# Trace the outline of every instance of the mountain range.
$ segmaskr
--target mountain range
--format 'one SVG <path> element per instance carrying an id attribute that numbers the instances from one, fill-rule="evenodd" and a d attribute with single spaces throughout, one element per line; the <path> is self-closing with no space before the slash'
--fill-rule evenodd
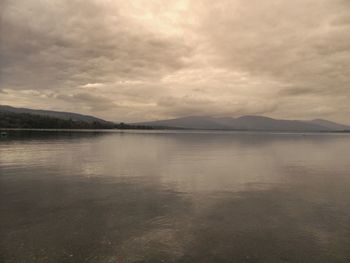
<path id="1" fill-rule="evenodd" d="M 165 120 L 137 123 L 139 125 L 146 125 L 156 127 L 170 127 L 188 129 L 199 129 L 222 130 L 241 130 L 264 131 L 339 131 L 350 130 L 350 126 L 345 125 L 321 119 L 317 119 L 309 121 L 295 120 L 285 120 L 269 118 L 270 117 L 246 115 L 237 118 L 229 117 L 221 117 L 199 116 L 192 116 Z"/>
<path id="2" fill-rule="evenodd" d="M 45 124 L 39 122 L 48 121 L 47 118 L 54 118 L 56 121 L 61 120 L 68 121 L 76 126 L 79 122 L 79 127 L 137 128 L 139 129 L 160 128 L 194 129 L 215 130 L 239 130 L 262 131 L 319 132 L 336 131 L 350 131 L 350 126 L 337 123 L 322 119 L 316 119 L 308 121 L 302 120 L 292 120 L 274 119 L 269 117 L 248 115 L 235 118 L 231 117 L 192 116 L 172 119 L 144 122 L 125 124 L 122 123 L 118 124 L 111 122 L 92 116 L 69 112 L 54 111 L 46 110 L 37 110 L 25 108 L 20 108 L 4 105 L 0 105 L 0 116 L 7 118 L 3 126 L 9 123 L 13 123 L 10 119 L 16 118 L 16 126 L 29 128 L 30 124 L 33 120 L 27 121 L 27 119 L 36 116 L 46 117 L 46 119 L 39 118 L 35 119 L 36 126 L 45 127 Z M 25 121 L 25 126 L 20 125 Z M 69 125 L 65 123 L 63 125 Z"/>

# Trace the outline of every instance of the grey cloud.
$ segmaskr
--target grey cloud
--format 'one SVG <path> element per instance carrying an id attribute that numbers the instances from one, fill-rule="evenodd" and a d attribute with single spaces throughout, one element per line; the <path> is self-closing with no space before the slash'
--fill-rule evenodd
<path id="1" fill-rule="evenodd" d="M 160 110 L 160 114 L 165 115 L 169 115 L 173 117 L 192 115 L 225 116 L 237 116 L 249 114 L 250 115 L 264 115 L 272 112 L 276 110 L 278 106 L 276 103 L 272 102 L 257 100 L 252 100 L 248 102 L 220 101 L 216 101 L 212 99 L 200 99 L 187 96 L 182 97 L 163 97 L 158 100 L 158 104 L 161 108 Z"/>
<path id="2" fill-rule="evenodd" d="M 287 87 L 289 88 L 284 88 L 280 90 L 279 95 L 286 96 L 297 96 L 312 95 L 319 94 L 319 91 L 315 91 L 314 89 L 306 87 Z"/>
<path id="3" fill-rule="evenodd" d="M 350 14 L 348 14 L 344 15 L 338 16 L 331 21 L 331 25 L 334 26 L 350 26 Z"/>
<path id="4" fill-rule="evenodd" d="M 76 104 L 82 104 L 89 107 L 91 110 L 96 111 L 102 111 L 117 108 L 117 104 L 112 100 L 108 98 L 101 96 L 97 96 L 92 94 L 86 93 L 78 93 L 76 94 L 71 95 L 59 94 L 55 95 L 55 98 L 68 102 L 66 101 Z"/>
<path id="5" fill-rule="evenodd" d="M 231 1 L 218 2 L 217 7 L 209 12 L 205 30 L 211 38 L 211 42 L 223 56 L 226 65 L 247 71 L 257 75 L 266 75 L 284 82 L 311 87 L 317 90 L 327 89 L 331 87 L 337 92 L 344 89 L 349 84 L 350 64 L 350 34 L 346 34 L 345 30 L 330 26 L 328 21 L 339 15 L 343 17 L 344 9 L 349 11 L 350 5 L 342 1 L 316 0 L 274 1 L 256 1 L 235 1 L 240 3 L 229 8 Z M 212 19 L 215 12 L 217 19 Z"/>
<path id="6" fill-rule="evenodd" d="M 1 39 L 0 64 L 2 71 L 1 85 L 19 89 L 36 88 L 59 88 L 71 85 L 71 87 L 91 82 L 102 82 L 119 78 L 130 78 L 135 79 L 154 78 L 181 68 L 185 66 L 182 58 L 190 55 L 190 48 L 176 39 L 170 39 L 153 33 L 128 21 L 125 17 L 116 10 L 112 14 L 108 8 L 97 1 L 54 1 L 46 2 L 10 0 L 4 7 L 1 32 L 5 37 Z"/>
<path id="7" fill-rule="evenodd" d="M 126 121 L 194 115 L 222 115 L 259 114 L 283 118 L 314 118 L 328 116 L 332 119 L 350 123 L 348 101 L 350 97 L 350 33 L 350 2 L 346 0 L 247 0 L 200 1 L 194 0 L 164 1 L 160 0 L 139 1 L 105 0 L 54 0 L 48 1 L 26 0 L 0 0 L 1 15 L 0 34 L 0 90 L 11 90 L 10 94 L 1 93 L 1 102 L 18 106 L 49 105 L 56 103 L 55 109 L 70 110 L 93 114 L 98 111 L 99 116 Z M 42 95 L 28 94 L 27 90 L 38 91 Z"/>

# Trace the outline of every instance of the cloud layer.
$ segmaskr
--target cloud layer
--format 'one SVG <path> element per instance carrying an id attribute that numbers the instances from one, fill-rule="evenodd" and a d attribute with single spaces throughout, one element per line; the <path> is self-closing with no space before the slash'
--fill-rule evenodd
<path id="1" fill-rule="evenodd" d="M 235 116 L 245 114 L 256 114 L 284 118 L 298 118 L 307 119 L 321 117 L 350 123 L 350 41 L 350 2 L 345 0 L 278 0 L 260 1 L 226 0 L 214 2 L 207 0 L 155 1 L 67 0 L 5 0 L 1 2 L 0 77 L 0 103 L 27 107 L 74 111 L 94 115 L 116 121 L 137 121 L 193 115 Z"/>

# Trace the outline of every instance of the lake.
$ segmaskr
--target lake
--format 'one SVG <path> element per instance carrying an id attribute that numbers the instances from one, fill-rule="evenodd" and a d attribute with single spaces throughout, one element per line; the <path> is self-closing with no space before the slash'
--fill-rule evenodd
<path id="1" fill-rule="evenodd" d="M 18 132 L 10 131 L 8 138 L 0 138 L 0 262 L 33 262 L 37 263 L 64 262 L 139 262 L 201 262 L 305 262 L 310 263 L 350 262 L 350 134 L 308 134 L 162 131 L 108 131 L 44 132 L 36 131 Z"/>

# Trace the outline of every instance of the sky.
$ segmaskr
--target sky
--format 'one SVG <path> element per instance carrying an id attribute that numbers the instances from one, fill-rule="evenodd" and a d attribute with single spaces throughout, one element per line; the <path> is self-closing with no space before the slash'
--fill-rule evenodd
<path id="1" fill-rule="evenodd" d="M 113 121 L 136 122 L 198 115 L 223 116 L 259 115 L 287 119 L 307 119 L 322 118 L 350 124 L 350 0 L 223 0 L 217 1 L 199 0 L 0 0 L 0 104 L 13 106 L 76 112 L 93 115 Z"/>

